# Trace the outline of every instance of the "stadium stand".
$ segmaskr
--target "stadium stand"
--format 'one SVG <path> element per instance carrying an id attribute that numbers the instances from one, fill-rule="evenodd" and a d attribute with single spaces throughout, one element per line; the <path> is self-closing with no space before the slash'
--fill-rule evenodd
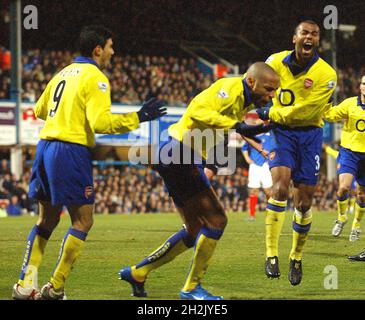
<path id="1" fill-rule="evenodd" d="M 141 55 L 127 55 L 125 56 L 115 56 L 111 66 L 107 71 L 110 76 L 112 99 L 113 103 L 132 104 L 138 104 L 152 96 L 156 96 L 167 101 L 170 105 L 186 107 L 191 98 L 206 88 L 215 80 L 213 74 L 205 74 L 199 69 L 197 60 L 193 58 L 188 58 Z M 22 57 L 23 69 L 23 91 L 22 98 L 24 102 L 36 102 L 52 75 L 72 61 L 76 54 L 69 51 L 41 51 L 36 49 L 27 51 Z M 350 96 L 356 95 L 358 91 L 358 82 L 361 75 L 365 74 L 365 66 L 355 69 L 348 66 L 338 70 L 338 102 Z M 9 71 L 5 66 L 0 72 L 0 99 L 9 99 L 10 81 Z"/>
<path id="2" fill-rule="evenodd" d="M 162 180 L 158 174 L 149 168 L 130 166 L 106 166 L 95 166 L 94 171 L 96 202 L 96 214 L 111 214 L 118 213 L 123 214 L 156 213 L 162 212 L 167 213 L 176 211 L 172 201 L 164 187 Z M 27 193 L 30 174 L 30 168 L 26 169 L 19 181 L 10 173 L 7 160 L 2 160 L 0 174 L 0 207 L 5 203 L 7 211 L 12 203 L 20 206 L 21 214 L 37 214 L 38 210 L 36 202 L 28 198 Z M 234 175 L 222 176 L 216 176 L 212 182 L 213 186 L 227 211 L 241 213 L 248 209 L 247 169 L 239 167 Z M 336 199 L 337 181 L 329 181 L 322 175 L 315 194 L 314 206 L 317 211 L 327 211 L 336 209 Z M 259 211 L 265 211 L 265 194 L 259 193 Z M 288 207 L 292 210 L 292 195 L 289 196 Z"/>
<path id="3" fill-rule="evenodd" d="M 141 55 L 133 56 L 127 55 L 113 57 L 112 66 L 106 71 L 110 77 L 112 98 L 112 102 L 127 104 L 138 104 L 145 100 L 150 96 L 156 96 L 175 106 L 185 106 L 189 101 L 193 97 L 212 83 L 213 79 L 212 74 L 204 74 L 199 70 L 196 59 L 190 58 L 184 58 Z M 35 102 L 39 97 L 48 82 L 56 72 L 70 63 L 77 54 L 67 51 L 41 51 L 37 49 L 27 51 L 22 58 L 23 69 L 22 76 L 22 82 L 23 91 L 22 98 L 24 102 Z M 9 71 L 4 67 L 0 72 L 0 99 L 9 99 L 10 79 Z"/>
<path id="4" fill-rule="evenodd" d="M 90 0 L 87 5 L 69 0 L 52 3 L 52 15 L 48 14 L 49 6 L 43 6 L 42 0 L 32 0 L 32 4 L 38 7 L 42 21 L 37 32 L 23 31 L 23 49 L 22 99 L 26 102 L 35 102 L 54 73 L 71 62 L 74 56 L 74 44 L 69 35 L 76 34 L 84 22 L 79 16 L 81 12 L 84 20 L 92 21 L 97 18 L 111 27 L 120 41 L 120 46 L 116 48 L 117 55 L 113 59 L 113 66 L 107 70 L 111 85 L 113 102 L 125 104 L 138 104 L 152 94 L 174 106 L 186 106 L 192 97 L 207 87 L 215 80 L 213 75 L 205 74 L 199 69 L 197 59 L 184 57 L 182 47 L 199 43 L 210 49 L 215 49 L 231 62 L 239 65 L 242 72 L 253 61 L 265 59 L 269 53 L 279 50 L 285 45 L 290 49 L 291 43 L 286 41 L 292 32 L 291 25 L 303 16 L 303 6 L 292 7 L 283 17 L 283 5 L 281 1 L 273 1 L 272 6 L 253 0 L 226 3 L 209 1 L 193 2 L 187 7 L 183 2 L 160 3 L 129 1 L 124 2 L 114 1 L 106 3 Z M 160 178 L 151 169 L 124 167 L 98 167 L 94 169 L 97 194 L 96 209 L 97 213 L 171 212 L 175 209 L 167 195 Z M 338 102 L 358 93 L 358 77 L 365 73 L 362 52 L 360 44 L 364 42 L 365 33 L 358 29 L 351 40 L 339 38 L 338 63 Z M 216 176 L 213 184 L 227 211 L 241 211 L 247 208 L 247 181 L 245 169 L 239 168 L 234 176 Z M 9 205 L 12 195 L 16 195 L 24 212 L 37 212 L 34 203 L 23 197 L 28 188 L 29 168 L 18 182 L 2 162 L 0 176 L 0 208 Z M 9 58 L 5 48 L 9 43 L 9 0 L 5 0 L 0 15 L 0 100 L 9 98 L 10 83 Z M 335 209 L 337 181 L 329 181 L 322 175 L 316 193 L 314 206 L 319 210 Z M 354 13 L 361 11 L 361 1 L 357 5 L 341 3 L 341 7 L 348 18 L 342 17 L 341 23 L 361 24 L 362 18 Z M 305 8 L 305 15 L 319 21 L 323 20 L 323 8 L 329 1 L 319 0 L 313 6 Z M 256 50 L 243 45 L 251 42 L 261 47 Z M 267 25 L 267 16 L 272 18 L 269 33 L 263 26 Z M 0 159 L 9 159 L 9 152 L 5 150 Z M 72 5 L 73 10 L 67 15 L 62 14 Z M 259 207 L 263 202 L 264 196 L 260 195 Z M 119 187 L 111 192 L 109 188 L 114 185 Z M 292 195 L 287 206 L 292 207 Z M 64 26 L 71 26 L 65 32 Z M 154 188 L 149 187 L 152 180 Z"/>

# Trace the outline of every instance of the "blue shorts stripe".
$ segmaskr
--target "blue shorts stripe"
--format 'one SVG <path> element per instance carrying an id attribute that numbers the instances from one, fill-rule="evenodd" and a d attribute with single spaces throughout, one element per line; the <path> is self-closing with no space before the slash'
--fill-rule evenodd
<path id="1" fill-rule="evenodd" d="M 85 241 L 88 234 L 88 233 L 81 231 L 71 228 L 69 230 L 69 234 L 70 234 L 81 240 Z"/>
<path id="2" fill-rule="evenodd" d="M 359 202 L 357 199 L 356 202 L 360 208 L 365 208 L 365 203 Z"/>
<path id="3" fill-rule="evenodd" d="M 267 209 L 277 212 L 282 212 L 286 211 L 286 207 L 283 207 L 269 203 L 267 203 Z"/>
<path id="4" fill-rule="evenodd" d="M 349 198 L 349 194 L 345 194 L 345 195 L 341 197 L 337 197 L 337 200 L 340 201 L 344 201 L 348 199 Z"/>
<path id="5" fill-rule="evenodd" d="M 299 233 L 305 233 L 309 231 L 311 227 L 311 223 L 310 223 L 306 225 L 301 225 L 297 223 L 294 221 L 293 220 L 293 224 L 292 226 L 294 231 L 295 231 Z"/>
<path id="6" fill-rule="evenodd" d="M 222 230 L 214 229 L 206 227 L 202 227 L 199 233 L 205 235 L 205 236 L 213 239 L 218 240 L 220 239 L 223 233 L 223 231 Z M 200 236 L 196 237 L 199 238 L 199 237 Z"/>

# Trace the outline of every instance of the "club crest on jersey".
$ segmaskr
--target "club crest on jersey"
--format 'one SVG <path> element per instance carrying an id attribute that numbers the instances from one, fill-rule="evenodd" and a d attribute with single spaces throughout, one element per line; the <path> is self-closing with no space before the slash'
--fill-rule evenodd
<path id="1" fill-rule="evenodd" d="M 107 83 L 102 82 L 98 82 L 98 87 L 101 91 L 105 93 L 106 92 L 108 87 Z"/>
<path id="2" fill-rule="evenodd" d="M 85 189 L 85 190 L 84 194 L 87 199 L 93 194 L 93 187 L 91 186 L 87 186 Z"/>
<path id="3" fill-rule="evenodd" d="M 217 96 L 220 98 L 227 98 L 230 96 L 222 89 L 218 92 Z"/>
<path id="4" fill-rule="evenodd" d="M 308 78 L 307 77 L 304 81 L 304 87 L 307 89 L 311 87 L 312 87 L 313 83 L 313 80 L 312 80 Z"/>

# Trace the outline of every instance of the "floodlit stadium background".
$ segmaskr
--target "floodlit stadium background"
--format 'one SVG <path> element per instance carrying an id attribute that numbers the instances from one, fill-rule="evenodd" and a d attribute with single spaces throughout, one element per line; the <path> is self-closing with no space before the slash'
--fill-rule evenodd
<path id="1" fill-rule="evenodd" d="M 120 214 L 169 213 L 176 211 L 166 192 L 159 176 L 150 169 L 140 165 L 131 165 L 128 160 L 128 149 L 137 139 L 147 146 L 151 140 L 149 135 L 158 133 L 172 123 L 177 121 L 192 98 L 220 77 L 242 74 L 252 62 L 266 59 L 271 53 L 292 48 L 291 40 L 294 28 L 301 19 L 312 19 L 322 26 L 320 55 L 329 63 L 335 65 L 338 75 L 336 98 L 338 102 L 357 94 L 360 76 L 365 75 L 365 65 L 363 57 L 363 45 L 365 41 L 365 7 L 362 1 L 281 1 L 277 0 L 267 1 L 140 1 L 21 1 L 22 11 L 28 4 L 36 7 L 38 14 L 37 29 L 26 29 L 23 23 L 28 14 L 21 12 L 21 88 L 18 120 L 16 116 L 16 87 L 12 81 L 11 48 L 12 35 L 11 31 L 10 0 L 2 0 L 0 11 L 0 217 L 6 217 L 9 205 L 17 207 L 12 213 L 26 218 L 18 223 L 0 220 L 0 228 L 6 224 L 18 232 L 22 224 L 37 215 L 37 204 L 27 197 L 29 175 L 42 122 L 34 117 L 32 108 L 53 74 L 68 64 L 77 54 L 75 43 L 79 30 L 83 25 L 97 22 L 108 26 L 113 32 L 116 53 L 107 72 L 112 88 L 113 112 L 126 112 L 139 109 L 142 101 L 153 95 L 169 102 L 169 115 L 161 119 L 156 130 L 155 124 L 147 124 L 133 134 L 114 137 L 99 135 L 94 153 L 94 174 L 95 182 L 97 223 L 103 218 L 112 219 L 100 215 Z M 225 208 L 240 223 L 248 208 L 247 165 L 240 153 L 241 140 L 231 140 L 230 147 L 237 149 L 238 167 L 234 175 L 215 177 L 213 185 Z M 321 217 L 317 234 L 322 234 L 328 221 L 328 235 L 331 221 L 335 219 L 337 182 L 334 159 L 328 159 L 324 152 L 321 161 L 321 175 L 313 206 L 317 212 L 328 212 L 331 216 Z M 326 16 L 324 9 L 328 4 L 336 6 L 338 13 L 338 29 L 329 31 L 322 27 Z M 325 125 L 325 141 L 337 149 L 339 141 L 341 125 Z M 19 235 L 14 241 L 20 241 L 11 266 L 16 268 L 21 256 L 23 236 Z M 265 194 L 259 194 L 259 212 L 265 209 Z M 156 223 L 166 224 L 166 218 L 156 215 Z M 6 298 L 5 289 L 0 293 L 0 298 Z M 141 222 L 135 218 L 126 223 Z M 292 195 L 288 207 L 292 210 Z M 178 220 L 173 216 L 172 220 L 177 226 Z M 261 293 L 257 293 L 253 298 L 260 298 Z M 109 221 L 104 222 L 110 228 Z M 259 218 L 257 223 L 264 223 Z"/>

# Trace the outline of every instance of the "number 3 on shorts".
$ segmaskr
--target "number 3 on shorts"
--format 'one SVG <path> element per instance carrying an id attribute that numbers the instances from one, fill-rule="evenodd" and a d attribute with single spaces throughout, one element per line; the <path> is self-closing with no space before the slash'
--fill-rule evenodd
<path id="1" fill-rule="evenodd" d="M 316 165 L 315 170 L 318 172 L 320 169 L 320 156 L 318 155 L 316 155 L 315 158 Z"/>

